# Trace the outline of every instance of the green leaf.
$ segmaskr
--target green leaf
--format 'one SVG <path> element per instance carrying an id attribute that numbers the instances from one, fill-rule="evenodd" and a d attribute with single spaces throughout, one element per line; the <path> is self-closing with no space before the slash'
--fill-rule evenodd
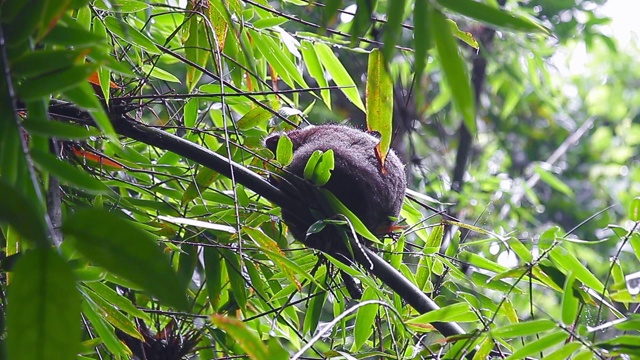
<path id="1" fill-rule="evenodd" d="M 242 274 L 242 265 L 238 254 L 226 249 L 219 249 L 220 252 L 224 258 L 229 278 L 229 282 L 233 295 L 231 295 L 241 310 L 246 309 L 247 301 L 247 292 L 246 281 Z"/>
<path id="2" fill-rule="evenodd" d="M 507 325 L 491 330 L 491 336 L 495 338 L 511 338 L 529 336 L 538 334 L 552 329 L 557 326 L 552 320 L 546 319 L 540 319 L 538 320 L 534 320 Z"/>
<path id="3" fill-rule="evenodd" d="M 554 263 L 566 270 L 568 272 L 573 272 L 576 278 L 599 293 L 601 293 L 605 290 L 604 286 L 596 276 L 592 273 L 572 254 L 565 249 L 559 246 L 555 246 L 550 252 L 550 256 Z"/>
<path id="4" fill-rule="evenodd" d="M 377 0 L 356 0 L 357 7 L 356 12 L 352 20 L 352 24 L 349 32 L 351 36 L 350 46 L 355 47 L 359 42 L 359 38 L 365 36 L 369 29 L 373 24 L 371 20 L 372 16 L 377 4 Z"/>
<path id="5" fill-rule="evenodd" d="M 305 180 L 311 181 L 314 177 L 314 172 L 317 164 L 320 160 L 321 156 L 323 152 L 320 150 L 315 150 L 311 155 L 307 161 L 307 162 L 303 171 L 303 176 Z"/>
<path id="6" fill-rule="evenodd" d="M 109 352 L 122 358 L 131 358 L 131 353 L 127 346 L 116 337 L 113 327 L 99 314 L 95 305 L 87 301 L 83 301 L 81 305 L 83 315 L 88 319 L 91 324 L 92 328 L 101 341 L 105 346 Z"/>
<path id="7" fill-rule="evenodd" d="M 441 6 L 446 9 L 451 10 L 457 13 L 485 23 L 506 29 L 517 31 L 531 32 L 536 33 L 542 33 L 546 35 L 551 35 L 551 31 L 539 23 L 537 20 L 510 12 L 478 1 L 470 0 L 434 0 Z"/>
<path id="8" fill-rule="evenodd" d="M 353 80 L 343 65 L 333 52 L 329 46 L 323 43 L 316 43 L 315 46 L 316 53 L 324 68 L 328 71 L 336 85 L 340 86 L 343 93 L 354 105 L 363 111 L 365 111 L 365 107 L 363 103 L 357 88 Z"/>
<path id="9" fill-rule="evenodd" d="M 223 268 L 220 254 L 216 248 L 207 246 L 208 247 L 204 247 L 204 256 L 203 254 L 207 290 L 209 297 L 210 304 L 214 311 L 217 311 L 219 306 L 220 297 L 222 290 Z"/>
<path id="10" fill-rule="evenodd" d="M 629 208 L 629 216 L 630 220 L 636 222 L 640 221 L 640 197 L 635 197 L 631 202 Z"/>
<path id="11" fill-rule="evenodd" d="M 149 64 L 145 64 L 141 66 L 141 71 L 153 78 L 169 82 L 180 83 L 180 80 L 175 76 L 167 71 L 160 68 L 156 66 Z"/>
<path id="12" fill-rule="evenodd" d="M 369 55 L 368 68 L 366 87 L 366 117 L 367 127 L 369 131 L 376 131 L 380 133 L 381 137 L 379 144 L 375 148 L 376 154 L 380 162 L 381 167 L 384 168 L 385 159 L 390 149 L 393 132 L 393 105 L 394 101 L 393 94 L 393 82 L 390 75 L 387 70 L 383 54 L 378 49 L 374 49 Z"/>
<path id="13" fill-rule="evenodd" d="M 265 345 L 261 342 L 259 337 L 255 334 L 253 330 L 249 329 L 245 323 L 235 318 L 230 317 L 218 314 L 213 314 L 210 318 L 212 323 L 218 328 L 226 333 L 233 342 L 242 348 L 242 350 L 246 352 L 250 359 L 269 359 L 268 350 Z"/>
<path id="14" fill-rule="evenodd" d="M 463 116 L 465 125 L 471 134 L 476 134 L 477 130 L 475 115 L 476 117 L 475 100 L 466 64 L 460 52 L 455 39 L 451 31 L 451 27 L 445 16 L 439 11 L 430 6 L 429 18 L 431 26 L 430 31 L 434 39 L 439 58 L 440 64 L 448 84 L 450 88 L 454 104 Z"/>
<path id="15" fill-rule="evenodd" d="M 571 270 L 566 278 L 562 295 L 562 320 L 564 324 L 568 326 L 572 325 L 576 321 L 576 317 L 578 313 L 579 303 L 578 298 L 574 295 L 574 291 L 573 286 L 575 282 L 575 277 Z"/>
<path id="16" fill-rule="evenodd" d="M 44 152 L 34 148 L 31 151 L 31 157 L 35 162 L 39 169 L 47 172 L 52 175 L 56 176 L 62 182 L 73 186 L 79 189 L 94 193 L 109 193 L 110 189 L 102 182 L 76 167 L 66 162 L 65 163 L 49 153 Z"/>
<path id="17" fill-rule="evenodd" d="M 283 135 L 278 138 L 278 141 L 276 151 L 276 159 L 281 165 L 286 166 L 292 162 L 293 158 L 293 143 L 289 137 L 285 134 L 281 134 Z"/>
<path id="18" fill-rule="evenodd" d="M 115 35 L 130 44 L 140 48 L 152 54 L 160 54 L 161 52 L 153 42 L 145 35 L 137 29 L 125 22 L 109 16 L 105 18 L 104 23 L 107 28 Z"/>
<path id="19" fill-rule="evenodd" d="M 561 342 L 565 340 L 569 337 L 569 334 L 563 331 L 557 331 L 559 332 L 554 332 L 539 339 L 531 342 L 516 351 L 510 356 L 507 358 L 508 360 L 521 359 L 535 354 L 540 353 Z"/>
<path id="20" fill-rule="evenodd" d="M 43 209 L 37 206 L 37 202 L 24 196 L 22 192 L 5 182 L 5 178 L 0 178 L 0 209 L 0 222 L 11 225 L 18 233 L 33 244 L 39 246 L 45 246 L 49 245 L 47 228 L 45 224 Z"/>
<path id="21" fill-rule="evenodd" d="M 79 65 L 83 63 L 83 59 L 88 49 L 77 49 L 75 50 L 61 49 L 55 50 L 44 50 L 29 52 L 12 61 L 11 69 L 12 73 L 15 77 L 34 77 L 68 68 L 72 65 Z"/>
<path id="22" fill-rule="evenodd" d="M 354 342 L 350 352 L 359 352 L 368 338 L 372 335 L 374 328 L 374 323 L 380 304 L 369 304 L 362 306 L 357 310 L 354 331 Z M 378 300 L 376 289 L 370 287 L 366 288 L 360 301 L 361 302 L 369 300 Z"/>
<path id="23" fill-rule="evenodd" d="M 406 0 L 395 0 L 389 4 L 387 12 L 387 21 L 384 26 L 383 39 L 384 44 L 383 49 L 383 62 L 390 63 L 395 45 L 398 39 L 401 38 L 402 24 L 405 18 Z M 373 50 L 377 52 L 377 49 Z"/>
<path id="24" fill-rule="evenodd" d="M 300 50 L 306 67 L 310 76 L 314 78 L 317 82 L 319 87 L 326 88 L 328 84 L 324 71 L 317 54 L 311 42 L 304 40 L 301 44 Z M 331 109 L 331 98 L 329 89 L 322 89 L 320 93 L 324 103 L 330 111 Z"/>
<path id="25" fill-rule="evenodd" d="M 8 359 L 24 360 L 75 359 L 80 348 L 81 329 L 80 300 L 73 273 L 67 263 L 63 261 L 55 250 L 50 247 L 25 252 L 17 262 L 8 292 L 6 354 Z"/>
<path id="26" fill-rule="evenodd" d="M 329 191 L 320 187 L 318 190 L 326 201 L 332 211 L 336 214 L 341 214 L 345 216 L 353 227 L 357 234 L 361 235 L 368 240 L 378 244 L 382 242 L 363 224 L 361 220 L 338 199 Z"/>
<path id="27" fill-rule="evenodd" d="M 62 229 L 65 234 L 73 236 L 75 248 L 89 260 L 113 273 L 130 281 L 145 290 L 166 304 L 183 310 L 188 308 L 185 295 L 186 285 L 173 270 L 167 259 L 158 246 L 153 236 L 122 216 L 106 211 L 98 209 L 83 209 L 73 214 L 64 221 Z"/>
<path id="28" fill-rule="evenodd" d="M 199 168 L 194 181 L 190 182 L 187 188 L 183 194 L 181 201 L 181 205 L 185 205 L 194 199 L 201 196 L 202 194 L 220 175 L 219 173 L 213 170 L 203 166 Z"/>
<path id="29" fill-rule="evenodd" d="M 467 303 L 457 303 L 440 308 L 410 319 L 405 322 L 408 324 L 429 324 L 435 322 L 471 322 L 478 321 L 477 315 L 472 311 L 471 306 Z"/>
<path id="30" fill-rule="evenodd" d="M 132 303 L 131 300 L 118 293 L 113 289 L 109 287 L 102 282 L 90 282 L 85 284 L 97 294 L 119 309 L 146 322 L 150 322 L 151 320 L 150 316 L 141 310 Z"/>
<path id="31" fill-rule="evenodd" d="M 539 166 L 535 166 L 534 170 L 540 177 L 540 179 L 546 183 L 554 189 L 570 197 L 574 197 L 574 194 L 570 187 L 564 183 L 564 182 L 548 171 Z"/>
<path id="32" fill-rule="evenodd" d="M 35 121 L 28 117 L 26 120 L 22 122 L 22 125 L 28 133 L 42 135 L 49 137 L 54 137 L 58 139 L 71 140 L 83 140 L 93 136 L 99 136 L 101 133 L 94 128 L 88 128 L 79 126 L 56 121 Z"/>
<path id="33" fill-rule="evenodd" d="M 563 360 L 571 358 L 571 354 L 581 347 L 581 344 L 578 342 L 572 342 L 565 345 L 559 349 L 545 356 L 545 360 Z"/>
<path id="34" fill-rule="evenodd" d="M 428 51 L 431 47 L 431 35 L 429 31 L 429 24 L 428 17 L 430 4 L 429 0 L 415 0 L 414 11 L 413 15 L 414 21 L 413 41 L 415 52 L 415 72 L 416 86 L 421 87 L 422 85 L 422 75 L 426 67 L 428 55 Z"/>
<path id="35" fill-rule="evenodd" d="M 133 0 L 111 0 L 107 3 L 103 0 L 97 0 L 92 4 L 98 9 L 109 12 L 118 13 L 132 13 L 144 10 L 149 8 L 149 4 L 145 3 L 141 1 Z"/>
<path id="36" fill-rule="evenodd" d="M 254 43 L 256 47 L 269 63 L 289 86 L 295 87 L 290 79 L 292 79 L 299 85 L 305 88 L 309 87 L 306 83 L 301 73 L 293 62 L 289 56 L 290 52 L 285 48 L 280 47 L 271 37 L 260 34 L 256 32 L 251 33 L 255 39 Z"/>
<path id="37" fill-rule="evenodd" d="M 273 116 L 271 112 L 260 106 L 256 106 L 243 115 L 237 122 L 238 129 L 243 130 L 247 130 L 257 128 L 265 128 L 269 121 Z"/>
<path id="38" fill-rule="evenodd" d="M 48 34 L 42 41 L 44 44 L 66 46 L 73 46 L 78 47 L 96 45 L 105 45 L 105 38 L 97 35 L 80 27 L 65 25 L 58 23 Z"/>
<path id="39" fill-rule="evenodd" d="M 82 64 L 73 66 L 65 70 L 50 73 L 37 77 L 29 78 L 25 80 L 17 87 L 17 91 L 20 97 L 25 101 L 34 100 L 42 98 L 47 98 L 52 94 L 59 93 L 76 85 L 86 80 L 97 68 L 94 64 Z"/>
<path id="40" fill-rule="evenodd" d="M 83 294 L 86 294 L 86 301 L 91 301 L 95 309 L 101 317 L 118 329 L 135 338 L 140 340 L 144 340 L 143 336 L 139 332 L 134 322 L 122 313 L 116 306 L 89 289 L 85 289 Z"/>
<path id="41" fill-rule="evenodd" d="M 304 315 L 303 334 L 308 334 L 312 335 L 316 332 L 317 328 L 324 305 L 327 298 L 328 292 L 324 290 L 318 289 L 319 290 L 311 299 Z"/>

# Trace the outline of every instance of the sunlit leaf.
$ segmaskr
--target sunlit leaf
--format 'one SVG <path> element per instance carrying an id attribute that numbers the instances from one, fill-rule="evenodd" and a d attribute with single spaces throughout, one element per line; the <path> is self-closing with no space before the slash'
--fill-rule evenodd
<path id="1" fill-rule="evenodd" d="M 541 33 L 550 35 L 551 31 L 539 23 L 537 20 L 510 12 L 484 3 L 479 1 L 471 0 L 435 0 L 439 5 L 447 9 L 455 12 L 486 23 L 492 25 L 511 30 L 518 31 Z"/>
<path id="2" fill-rule="evenodd" d="M 343 65 L 333 52 L 329 46 L 323 43 L 316 43 L 314 46 L 319 59 L 323 66 L 331 76 L 336 85 L 340 86 L 340 89 L 349 100 L 357 107 L 363 111 L 365 111 L 365 107 L 363 103 L 357 88 L 353 80 Z"/>
<path id="3" fill-rule="evenodd" d="M 374 303 L 365 305 L 359 308 L 356 313 L 355 327 L 354 330 L 354 342 L 351 351 L 354 352 L 358 352 L 373 333 L 374 329 L 374 322 L 380 305 Z M 370 287 L 365 290 L 360 302 L 363 302 L 369 300 L 378 300 L 375 289 Z"/>
<path id="4" fill-rule="evenodd" d="M 378 49 L 372 51 L 369 55 L 366 89 L 366 118 L 368 131 L 377 131 L 381 135 L 380 142 L 375 146 L 376 155 L 380 162 L 380 167 L 384 173 L 386 157 L 390 149 L 393 132 L 393 106 L 394 102 L 393 93 L 393 82 L 387 70 L 383 55 Z"/>

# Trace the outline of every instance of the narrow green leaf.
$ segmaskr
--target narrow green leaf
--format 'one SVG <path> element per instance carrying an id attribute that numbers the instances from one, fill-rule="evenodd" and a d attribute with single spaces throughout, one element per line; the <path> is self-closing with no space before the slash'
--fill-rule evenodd
<path id="1" fill-rule="evenodd" d="M 491 336 L 495 338 L 511 338 L 528 336 L 538 334 L 552 329 L 557 326 L 552 320 L 546 319 L 541 319 L 537 320 L 534 320 L 512 324 L 507 325 L 491 330 Z"/>
<path id="2" fill-rule="evenodd" d="M 560 266 L 568 272 L 570 271 L 574 273 L 576 278 L 599 293 L 604 292 L 604 286 L 596 276 L 591 272 L 572 254 L 565 249 L 559 246 L 555 246 L 550 252 L 550 256 L 554 263 Z"/>
<path id="3" fill-rule="evenodd" d="M 200 167 L 197 173 L 194 181 L 190 182 L 182 197 L 181 202 L 183 206 L 191 201 L 196 198 L 201 196 L 202 194 L 220 175 L 219 173 L 213 170 L 206 167 Z"/>
<path id="4" fill-rule="evenodd" d="M 313 335 L 317 329 L 317 328 L 327 296 L 328 292 L 324 290 L 318 289 L 318 291 L 311 299 L 305 313 L 303 327 L 303 334 L 308 334 Z"/>
<path id="5" fill-rule="evenodd" d="M 303 176 L 305 180 L 312 181 L 314 177 L 314 172 L 318 162 L 320 161 L 321 156 L 323 152 L 319 150 L 315 150 L 311 155 L 307 161 L 307 162 L 303 171 Z"/>
<path id="6" fill-rule="evenodd" d="M 630 220 L 637 222 L 640 221 L 640 197 L 635 197 L 631 202 L 629 208 L 629 216 Z"/>
<path id="7" fill-rule="evenodd" d="M 562 331 L 558 331 L 547 335 L 537 340 L 530 342 L 526 345 L 516 351 L 510 356 L 506 359 L 509 360 L 522 359 L 526 357 L 541 353 L 551 347 L 565 340 L 569 337 L 568 333 Z"/>
<path id="8" fill-rule="evenodd" d="M 426 324 L 436 322 L 471 322 L 478 321 L 477 315 L 472 311 L 471 306 L 467 303 L 458 303 L 443 307 L 415 317 L 406 321 L 407 324 Z"/>
<path id="9" fill-rule="evenodd" d="M 0 209 L 0 222 L 11 225 L 20 235 L 33 244 L 39 246 L 45 246 L 49 245 L 47 229 L 44 220 L 44 214 L 42 209 L 37 206 L 37 200 L 25 197 L 21 191 L 6 183 L 4 178 L 0 178 Z"/>
<path id="10" fill-rule="evenodd" d="M 212 323 L 218 328 L 225 332 L 232 340 L 246 352 L 250 359 L 269 359 L 268 350 L 253 330 L 249 329 L 245 323 L 235 318 L 217 314 L 213 314 L 210 318 Z"/>
<path id="11" fill-rule="evenodd" d="M 93 136 L 99 136 L 101 133 L 94 128 L 88 128 L 79 126 L 56 121 L 35 121 L 29 118 L 27 118 L 22 124 L 25 129 L 28 133 L 42 135 L 67 140 L 83 140 Z"/>
<path id="12" fill-rule="evenodd" d="M 247 292 L 246 281 L 242 274 L 242 266 L 239 255 L 226 249 L 220 249 L 219 251 L 223 256 L 227 270 L 230 285 L 233 296 L 239 308 L 243 310 L 246 309 L 247 301 Z"/>
<path id="13" fill-rule="evenodd" d="M 309 74 L 317 81 L 319 87 L 325 88 L 329 86 L 322 66 L 319 58 L 311 42 L 304 40 L 301 44 L 300 50 Z M 331 99 L 330 92 L 327 88 L 319 91 L 324 103 L 330 111 L 331 109 Z"/>
<path id="14" fill-rule="evenodd" d="M 365 108 L 357 88 L 353 80 L 345 68 L 328 45 L 319 42 L 314 45 L 317 54 L 324 68 L 328 71 L 336 85 L 340 86 L 343 93 L 353 104 L 361 110 L 365 112 Z"/>
<path id="15" fill-rule="evenodd" d="M 276 159 L 281 165 L 286 166 L 292 162 L 293 158 L 293 143 L 289 137 L 285 134 L 281 134 L 283 135 L 278 138 L 278 141 L 276 151 Z"/>
<path id="16" fill-rule="evenodd" d="M 574 197 L 574 194 L 570 187 L 557 177 L 550 172 L 537 165 L 533 170 L 541 177 L 539 178 L 554 189 L 570 197 Z"/>
<path id="17" fill-rule="evenodd" d="M 8 291 L 6 352 L 8 359 L 24 360 L 75 359 L 80 348 L 81 325 L 80 310 L 80 299 L 73 273 L 67 263 L 62 260 L 57 252 L 50 247 L 25 252 L 16 264 L 11 284 Z"/>
<path id="18" fill-rule="evenodd" d="M 94 304 L 94 309 L 98 312 L 100 316 L 111 324 L 116 328 L 133 337 L 140 340 L 145 340 L 138 330 L 134 322 L 126 316 L 113 304 L 107 301 L 94 292 L 89 289 L 84 289 L 84 293 L 87 297 L 85 301 L 90 301 Z"/>
<path id="19" fill-rule="evenodd" d="M 71 3 L 71 0 L 60 0 L 58 1 L 46 1 L 46 5 L 44 10 L 41 14 L 37 39 L 40 39 L 51 30 L 54 25 L 58 22 L 68 8 Z"/>
<path id="20" fill-rule="evenodd" d="M 69 49 L 58 49 L 56 50 L 44 50 L 29 52 L 12 61 L 11 69 L 12 73 L 15 77 L 33 77 L 61 70 L 72 65 L 80 65 L 88 49 L 67 50 Z"/>
<path id="21" fill-rule="evenodd" d="M 349 221 L 357 233 L 365 238 L 370 241 L 380 244 L 380 240 L 363 224 L 361 220 L 338 199 L 329 191 L 325 189 L 321 188 L 318 190 L 326 201 L 332 211 L 336 214 L 341 214 L 345 216 Z"/>
<path id="22" fill-rule="evenodd" d="M 256 106 L 243 115 L 237 122 L 238 129 L 243 130 L 247 130 L 255 128 L 265 128 L 269 121 L 273 116 L 273 114 L 262 107 Z"/>
<path id="23" fill-rule="evenodd" d="M 576 321 L 576 317 L 578 312 L 579 303 L 578 298 L 574 295 L 574 291 L 573 286 L 575 282 L 575 277 L 571 270 L 566 278 L 562 295 L 562 320 L 564 324 L 568 326 L 572 324 Z"/>
<path id="24" fill-rule="evenodd" d="M 577 350 L 582 346 L 580 342 L 570 342 L 559 349 L 545 356 L 545 360 L 563 360 L 571 358 L 571 354 Z"/>
<path id="25" fill-rule="evenodd" d="M 191 244 L 181 244 L 180 249 L 178 267 L 178 274 L 182 279 L 182 281 L 186 283 L 190 283 L 194 273 L 196 266 L 198 262 L 198 246 Z"/>
<path id="26" fill-rule="evenodd" d="M 429 26 L 428 17 L 430 4 L 429 0 L 415 0 L 414 11 L 413 17 L 414 21 L 413 41 L 415 52 L 415 74 L 416 86 L 420 87 L 422 84 L 422 75 L 426 67 L 428 55 L 428 51 L 431 47 L 431 35 L 429 31 Z"/>
<path id="27" fill-rule="evenodd" d="M 331 174 L 335 166 L 334 153 L 332 149 L 330 149 L 321 154 L 320 158 L 315 167 L 313 171 L 313 177 L 312 182 L 318 186 L 324 186 L 330 180 Z"/>
<path id="28" fill-rule="evenodd" d="M 366 117 L 367 127 L 369 131 L 376 131 L 380 133 L 381 139 L 375 150 L 379 160 L 381 168 L 383 169 L 386 157 L 390 149 L 393 133 L 393 83 L 390 75 L 387 70 L 383 54 L 378 49 L 374 49 L 369 55 L 366 88 Z"/>
<path id="29" fill-rule="evenodd" d="M 383 62 L 390 62 L 392 57 L 393 51 L 398 39 L 401 38 L 402 33 L 402 23 L 405 18 L 406 0 L 396 0 L 389 4 L 387 14 L 387 21 L 385 24 L 383 35 L 384 44 L 383 51 Z"/>
<path id="30" fill-rule="evenodd" d="M 466 64 L 461 54 L 446 17 L 439 11 L 430 6 L 429 18 L 430 32 L 434 39 L 439 58 L 439 62 L 451 91 L 452 97 L 455 105 L 463 116 L 465 125 L 471 134 L 476 134 L 475 100 Z"/>
<path id="31" fill-rule="evenodd" d="M 355 47 L 359 42 L 359 38 L 365 36 L 365 35 L 371 27 L 374 22 L 370 21 L 377 4 L 377 0 L 356 0 L 357 7 L 356 12 L 352 20 L 352 24 L 349 32 L 351 36 L 350 46 Z"/>
<path id="32" fill-rule="evenodd" d="M 29 78 L 25 80 L 17 87 L 17 91 L 20 97 L 24 100 L 35 100 L 41 98 L 47 98 L 52 94 L 59 93 L 76 85 L 84 81 L 96 70 L 96 66 L 92 64 L 74 65 L 68 69 L 47 74 L 37 77 Z"/>
<path id="33" fill-rule="evenodd" d="M 124 21 L 123 21 L 110 16 L 105 18 L 104 23 L 107 28 L 115 35 L 130 44 L 140 48 L 152 54 L 160 54 L 161 52 L 153 42 L 148 37 L 138 30 Z"/>
<path id="34" fill-rule="evenodd" d="M 167 71 L 162 69 L 157 66 L 153 66 L 150 64 L 145 64 L 141 66 L 141 71 L 153 78 L 169 82 L 180 83 L 181 81 L 175 76 Z"/>
<path id="35" fill-rule="evenodd" d="M 141 1 L 133 0 L 126 0 L 108 1 L 108 5 L 104 0 L 97 0 L 92 4 L 99 9 L 104 11 L 118 13 L 132 13 L 140 11 L 147 9 L 150 5 Z"/>
<path id="36" fill-rule="evenodd" d="M 97 294 L 119 309 L 146 322 L 152 321 L 149 315 L 136 307 L 131 301 L 131 300 L 120 294 L 110 287 L 109 287 L 102 282 L 90 282 L 85 284 Z"/>
<path id="37" fill-rule="evenodd" d="M 372 334 L 374 329 L 373 325 L 380 305 L 373 303 L 375 304 L 368 304 L 361 307 L 357 310 L 354 331 L 354 342 L 350 352 L 357 352 L 361 350 L 363 345 Z M 370 287 L 366 288 L 360 301 L 363 302 L 369 300 L 378 300 L 375 288 Z"/>
<path id="38" fill-rule="evenodd" d="M 536 33 L 542 33 L 546 35 L 551 35 L 551 31 L 539 23 L 537 20 L 510 12 L 478 1 L 470 0 L 435 0 L 439 5 L 445 8 L 453 11 L 457 13 L 485 23 L 506 29 L 517 31 L 531 32 Z"/>
<path id="39" fill-rule="evenodd" d="M 186 128 L 194 128 L 198 119 L 198 111 L 200 103 L 200 100 L 196 98 L 192 98 L 187 101 L 183 109 L 184 113 L 184 123 Z"/>
<path id="40" fill-rule="evenodd" d="M 256 32 L 251 32 L 255 39 L 254 43 L 256 47 L 269 63 L 289 86 L 294 87 L 295 84 L 285 80 L 289 79 L 293 79 L 296 83 L 304 88 L 309 88 L 301 73 L 288 55 L 290 54 L 286 47 L 280 47 L 271 37 L 260 34 Z"/>
<path id="41" fill-rule="evenodd" d="M 219 303 L 222 290 L 223 269 L 223 265 L 220 254 L 216 248 L 207 246 L 208 247 L 204 247 L 204 264 L 206 284 L 209 297 L 209 301 L 214 311 L 218 310 Z"/>
<path id="42" fill-rule="evenodd" d="M 115 274 L 129 280 L 166 304 L 179 309 L 187 309 L 187 303 L 185 295 L 186 285 L 173 270 L 167 259 L 158 246 L 153 236 L 122 216 L 106 211 L 98 209 L 83 209 L 68 217 L 64 223 L 62 229 L 65 234 L 73 236 L 75 248 L 89 260 Z"/>
<path id="43" fill-rule="evenodd" d="M 88 319 L 91 324 L 92 328 L 110 353 L 111 353 L 122 358 L 130 358 L 132 354 L 128 347 L 116 337 L 113 327 L 98 313 L 95 305 L 87 301 L 83 301 L 81 306 L 83 315 Z"/>
<path id="44" fill-rule="evenodd" d="M 65 183 L 86 191 L 93 193 L 107 193 L 111 191 L 104 183 L 76 167 L 66 162 L 60 160 L 51 154 L 33 148 L 30 155 L 40 169 L 47 172 L 52 175 L 56 176 L 60 180 Z"/>
<path id="45" fill-rule="evenodd" d="M 104 46 L 105 42 L 105 38 L 99 36 L 80 27 L 65 25 L 58 23 L 42 41 L 44 44 L 66 46 L 74 46 L 79 47 L 83 46 L 100 45 Z"/>

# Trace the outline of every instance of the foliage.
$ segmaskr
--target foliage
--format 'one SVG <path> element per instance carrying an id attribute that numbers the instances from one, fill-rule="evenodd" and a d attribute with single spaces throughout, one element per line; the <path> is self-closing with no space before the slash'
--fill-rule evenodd
<path id="1" fill-rule="evenodd" d="M 214 358 L 238 356 L 255 359 L 300 357 L 485 358 L 639 356 L 640 322 L 634 312 L 638 290 L 640 185 L 637 47 L 624 54 L 599 28 L 606 20 L 589 11 L 602 1 L 534 1 L 498 6 L 499 1 L 445 0 L 327 2 L 234 0 L 149 3 L 135 0 L 7 0 L 0 2 L 0 62 L 4 71 L 0 91 L 0 218 L 2 249 L 2 318 L 6 326 L 1 347 L 8 359 L 127 358 Z M 440 308 L 421 314 L 369 272 L 367 266 L 350 266 L 291 241 L 280 218 L 280 194 L 264 180 L 292 160 L 291 144 L 282 139 L 275 155 L 263 147 L 263 139 L 271 132 L 288 130 L 307 122 L 341 121 L 347 118 L 381 134 L 380 155 L 392 144 L 407 161 L 410 189 L 395 238 L 382 238 L 379 253 L 409 281 L 432 297 Z M 568 46 L 585 43 L 594 55 L 591 71 L 572 79 L 549 66 L 554 53 L 548 44 Z M 310 167 L 308 180 L 322 186 L 333 164 L 333 154 L 325 151 Z M 443 338 L 421 336 L 443 322 L 457 322 L 466 334 Z M 360 302 L 351 302 L 338 273 L 358 279 L 364 289 Z M 373 237 L 351 212 L 347 217 L 361 236 Z M 457 161 L 466 145 L 471 145 L 469 163 Z M 458 165 L 464 170 L 463 183 L 454 174 Z M 455 138 L 467 131 L 473 144 Z"/>

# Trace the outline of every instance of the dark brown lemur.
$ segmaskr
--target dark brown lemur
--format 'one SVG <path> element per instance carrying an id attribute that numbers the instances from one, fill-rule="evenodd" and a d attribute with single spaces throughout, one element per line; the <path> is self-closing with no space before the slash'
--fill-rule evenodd
<path id="1" fill-rule="evenodd" d="M 392 149 L 387 155 L 383 170 L 375 152 L 375 146 L 379 143 L 379 139 L 363 131 L 343 125 L 319 125 L 291 131 L 286 134 L 293 142 L 293 161 L 286 168 L 288 173 L 302 178 L 306 164 L 313 152 L 317 150 L 326 151 L 330 149 L 334 152 L 335 167 L 328 182 L 323 187 L 331 192 L 362 221 L 367 228 L 375 234 L 383 234 L 388 232 L 400 212 L 406 189 L 406 179 L 403 165 Z M 339 234 L 335 228 L 327 228 L 319 233 L 306 236 L 307 230 L 317 219 L 301 216 L 299 212 L 293 212 L 283 207 L 282 213 L 284 221 L 288 224 L 294 237 L 312 247 L 325 251 L 338 249 L 343 250 L 344 245 Z M 311 188 L 302 189 L 291 183 L 301 184 L 286 175 L 281 179 L 274 178 L 274 184 L 285 191 L 293 191 L 297 197 L 311 208 L 321 209 Z M 265 140 L 266 147 L 275 153 L 278 141 L 282 134 L 278 133 L 270 136 Z M 348 255 L 342 250 L 343 255 Z"/>

